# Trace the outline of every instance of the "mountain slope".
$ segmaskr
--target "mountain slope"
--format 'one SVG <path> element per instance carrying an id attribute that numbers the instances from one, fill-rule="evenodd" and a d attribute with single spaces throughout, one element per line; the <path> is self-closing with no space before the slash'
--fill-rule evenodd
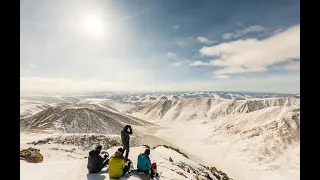
<path id="1" fill-rule="evenodd" d="M 65 132 L 72 133 L 98 133 L 115 134 L 119 133 L 122 128 L 127 124 L 137 126 L 152 125 L 152 124 L 137 118 L 132 117 L 102 108 L 96 105 L 87 105 L 66 104 L 62 104 L 56 107 L 51 107 L 36 114 L 27 118 L 20 119 L 20 129 L 23 131 L 44 131 L 49 130 Z"/>
<path id="2" fill-rule="evenodd" d="M 135 111 L 131 112 L 132 115 L 144 119 L 148 120 L 152 122 L 167 121 L 174 122 L 196 120 L 208 119 L 212 120 L 217 117 L 226 115 L 231 114 L 240 114 L 247 113 L 259 110 L 265 108 L 276 106 L 285 106 L 296 107 L 300 106 L 300 99 L 296 97 L 287 97 L 285 98 L 277 98 L 261 99 L 239 100 L 231 100 L 219 99 L 203 98 L 176 100 L 159 100 L 155 101 L 148 105 Z"/>

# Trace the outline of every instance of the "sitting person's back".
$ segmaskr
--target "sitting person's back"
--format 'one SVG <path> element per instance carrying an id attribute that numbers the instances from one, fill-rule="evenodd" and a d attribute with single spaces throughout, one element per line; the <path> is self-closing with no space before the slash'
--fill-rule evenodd
<path id="1" fill-rule="evenodd" d="M 119 148 L 114 155 L 110 157 L 108 165 L 109 165 L 109 177 L 112 178 L 119 178 L 123 176 L 125 164 L 125 157 L 123 156 L 123 152 L 122 148 Z"/>
<path id="2" fill-rule="evenodd" d="M 104 158 L 100 156 L 101 150 L 102 150 L 102 146 L 100 145 L 93 150 L 89 152 L 89 154 L 87 168 L 90 173 L 95 173 L 100 172 L 103 167 L 107 164 L 108 164 L 108 160 L 106 156 Z"/>
<path id="3" fill-rule="evenodd" d="M 140 154 L 138 157 L 137 167 L 138 171 L 142 172 L 146 172 L 150 170 L 151 170 L 151 163 L 149 158 L 150 150 L 148 149 L 147 148 L 145 152 Z"/>

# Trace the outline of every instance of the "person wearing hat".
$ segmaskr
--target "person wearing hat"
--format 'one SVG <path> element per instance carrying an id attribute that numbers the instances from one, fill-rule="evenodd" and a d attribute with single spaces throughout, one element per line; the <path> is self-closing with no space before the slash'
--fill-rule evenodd
<path id="1" fill-rule="evenodd" d="M 102 151 L 102 147 L 103 146 L 99 145 L 95 147 L 95 149 L 90 151 L 89 154 L 87 168 L 90 173 L 97 173 L 101 171 L 103 167 L 104 167 L 108 164 L 109 158 L 108 160 L 109 155 L 106 153 L 104 155 L 104 157 L 100 156 L 101 152 L 105 152 L 105 151 Z"/>
<path id="2" fill-rule="evenodd" d="M 120 178 L 129 170 L 131 163 L 129 160 L 127 165 L 126 166 L 126 161 L 124 156 L 123 155 L 123 150 L 124 149 L 120 148 L 115 152 L 115 154 L 110 157 L 108 165 L 109 167 L 109 177 L 112 178 L 116 179 Z"/>
<path id="3" fill-rule="evenodd" d="M 146 149 L 145 149 L 144 153 L 141 153 L 138 157 L 137 165 L 137 169 L 139 172 L 143 172 L 147 175 L 150 175 L 151 178 L 153 178 L 155 173 L 152 167 L 151 162 L 149 157 L 150 153 L 150 149 L 148 148 Z"/>

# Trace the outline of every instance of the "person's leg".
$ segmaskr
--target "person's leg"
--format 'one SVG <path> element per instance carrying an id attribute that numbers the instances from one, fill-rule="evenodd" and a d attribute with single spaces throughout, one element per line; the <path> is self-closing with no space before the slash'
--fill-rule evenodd
<path id="1" fill-rule="evenodd" d="M 155 173 L 153 168 L 150 169 L 151 173 L 150 177 L 153 178 L 154 178 L 154 175 Z"/>
<path id="2" fill-rule="evenodd" d="M 125 156 L 126 162 L 128 160 L 129 150 L 129 145 L 125 145 L 127 146 L 124 146 L 125 152 Z"/>
<path id="3" fill-rule="evenodd" d="M 108 163 L 109 159 L 105 159 L 107 160 L 103 160 L 105 161 L 101 164 L 99 172 L 100 171 L 107 165 L 108 165 Z"/>
<path id="4" fill-rule="evenodd" d="M 127 162 L 129 163 L 124 167 L 123 171 L 123 175 L 127 173 L 125 172 L 128 172 L 130 168 L 131 162 Z"/>

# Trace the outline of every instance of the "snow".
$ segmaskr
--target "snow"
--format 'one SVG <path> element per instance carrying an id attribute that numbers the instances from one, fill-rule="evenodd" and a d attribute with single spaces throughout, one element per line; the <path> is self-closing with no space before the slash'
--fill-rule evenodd
<path id="1" fill-rule="evenodd" d="M 176 147 L 188 155 L 190 159 L 187 159 L 174 151 L 161 147 L 151 151 L 151 159 L 156 161 L 164 175 L 160 179 L 187 179 L 175 172 L 183 172 L 190 180 L 194 178 L 167 160 L 170 156 L 175 163 L 185 164 L 196 169 L 202 168 L 198 163 L 215 167 L 224 172 L 230 177 L 236 180 L 300 180 L 300 99 L 292 98 L 261 98 L 257 95 L 252 95 L 225 93 L 193 92 L 195 93 L 165 94 L 125 95 L 122 100 L 127 101 L 137 98 L 136 102 L 147 103 L 142 109 L 135 111 L 130 115 L 155 123 L 161 127 L 150 128 L 150 130 L 137 127 L 134 132 L 140 131 L 147 132 L 140 140 L 155 146 L 159 142 Z M 53 145 L 48 144 L 34 147 L 40 149 L 45 157 L 45 162 L 38 164 L 31 164 L 21 161 L 21 179 L 59 179 L 63 180 L 84 179 L 88 180 L 109 179 L 107 172 L 88 175 L 86 167 L 87 160 L 82 158 L 88 154 L 74 146 Z M 103 99 L 91 99 L 81 99 L 77 104 L 89 104 L 98 105 L 102 108 L 124 112 L 133 108 L 133 104 Z M 30 134 L 21 134 L 21 147 L 31 147 L 24 143 L 47 137 L 59 134 L 38 135 Z M 130 152 L 130 158 L 135 163 L 137 155 L 143 151 L 144 147 L 133 147 Z M 78 149 L 73 153 L 67 152 L 58 149 L 73 149 Z M 155 142 L 152 134 L 163 140 Z M 292 121 L 292 116 L 296 114 L 298 119 Z M 117 148 L 113 148 L 108 151 L 112 154 Z M 164 96 L 168 100 L 159 100 Z M 128 179 L 138 179 L 133 176 Z M 74 120 L 75 127 L 77 122 Z M 224 99 L 231 98 L 231 100 Z"/>
<path id="2" fill-rule="evenodd" d="M 34 147 L 40 149 L 40 153 L 44 156 L 44 161 L 41 163 L 30 163 L 20 160 L 20 179 L 23 180 L 90 180 L 110 179 L 107 172 L 109 168 L 105 167 L 101 172 L 102 173 L 88 174 L 87 166 L 87 158 L 88 152 L 82 151 L 79 147 L 67 145 L 48 144 L 38 145 Z M 176 173 L 180 172 L 184 174 L 190 179 L 194 179 L 193 174 L 191 173 L 187 173 L 176 165 L 179 164 L 183 164 L 196 169 L 203 170 L 204 168 L 191 160 L 172 150 L 162 147 L 158 147 L 151 151 L 150 158 L 153 161 L 157 162 L 158 170 L 162 174 L 160 179 L 166 180 L 167 179 L 185 179 L 185 177 Z M 39 135 L 35 134 L 21 134 L 20 149 L 32 146 L 25 143 L 32 140 L 39 139 Z M 130 158 L 133 162 L 134 167 L 136 167 L 138 155 L 144 151 L 145 147 L 132 147 L 130 150 L 129 160 Z M 109 154 L 114 154 L 119 147 L 114 147 L 108 150 Z M 136 180 L 141 178 L 135 177 L 134 175 L 128 178 L 120 178 L 125 179 Z M 169 157 L 173 159 L 174 163 L 168 161 Z M 75 150 L 71 154 L 71 150 Z"/>
<path id="3" fill-rule="evenodd" d="M 171 126 L 171 129 L 164 129 L 157 132 L 156 136 L 163 138 L 174 144 L 189 155 L 191 158 L 195 159 L 204 164 L 208 164 L 222 170 L 228 174 L 228 176 L 238 180 L 268 180 L 266 179 L 296 180 L 300 180 L 300 143 L 296 142 L 281 153 L 267 157 L 263 159 L 263 155 L 258 150 L 270 147 L 277 145 L 264 145 L 265 137 L 273 133 L 249 139 L 244 139 L 238 134 L 232 135 L 228 135 L 225 130 L 216 130 L 220 133 L 213 133 L 219 125 L 212 122 L 213 123 L 187 125 L 177 124 Z M 243 124 L 243 129 L 252 129 L 256 126 L 262 126 L 267 123 L 266 118 L 258 122 L 253 123 L 254 120 Z M 223 123 L 240 121 L 241 117 L 238 118 L 226 117 L 217 121 Z M 271 139 L 269 143 L 274 143 L 275 140 Z M 273 161 L 269 162 L 271 158 L 275 158 Z M 241 129 L 241 125 L 236 126 Z M 281 142 L 279 146 L 284 146 Z M 262 160 L 256 160 L 260 158 Z"/>

